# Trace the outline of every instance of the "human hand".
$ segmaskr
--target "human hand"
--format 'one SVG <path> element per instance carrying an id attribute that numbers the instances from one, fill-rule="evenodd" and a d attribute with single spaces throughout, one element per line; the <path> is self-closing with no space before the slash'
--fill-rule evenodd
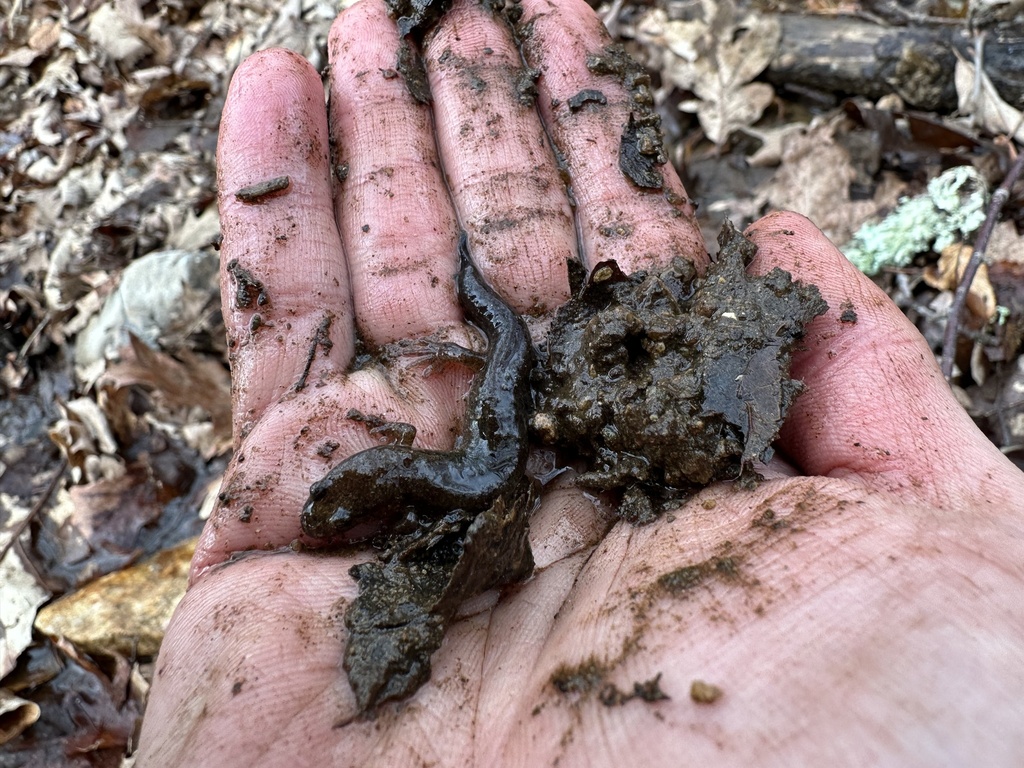
<path id="1" fill-rule="evenodd" d="M 700 764 L 1010 764 L 1024 747 L 1024 612 L 1020 611 L 1023 478 L 974 427 L 949 393 L 924 342 L 887 297 L 853 269 L 812 225 L 791 213 L 768 216 L 747 232 L 760 248 L 752 270 L 780 267 L 820 287 L 832 310 L 812 323 L 792 374 L 806 383 L 778 442 L 791 465 L 775 462 L 754 492 L 719 483 L 651 526 L 615 524 L 567 482 L 548 486 L 530 525 L 537 572 L 527 583 L 470 600 L 433 659 L 432 679 L 404 704 L 383 706 L 374 721 L 352 720 L 354 700 L 340 665 L 345 639 L 337 602 L 355 598 L 349 567 L 372 556 L 367 549 L 323 555 L 289 545 L 304 540 L 298 518 L 311 484 L 345 456 L 376 442 L 346 415 L 351 408 L 414 424 L 424 447 L 448 447 L 459 424 L 471 373 L 450 365 L 431 372 L 399 360 L 389 375 L 369 369 L 345 377 L 358 331 L 373 346 L 440 332 L 456 339 L 463 333 L 453 283 L 458 220 L 471 234 L 474 255 L 489 280 L 518 310 L 541 316 L 568 297 L 564 261 L 576 253 L 576 227 L 541 120 L 566 159 L 586 263 L 615 257 L 627 272 L 679 255 L 701 263 L 706 255 L 689 207 L 662 194 L 638 193 L 617 169 L 625 92 L 586 71 L 585 54 L 608 43 L 587 5 L 523 0 L 524 19 L 534 21 L 526 55 L 540 70 L 538 112 L 517 102 L 513 76 L 520 63 L 506 29 L 482 7 L 458 0 L 424 49 L 434 107 L 418 106 L 393 72 L 398 38 L 378 3 L 362 3 L 343 13 L 331 35 L 330 115 L 324 108 L 321 80 L 303 60 L 281 50 L 256 54 L 237 71 L 225 105 L 219 150 L 224 308 L 231 343 L 236 453 L 224 482 L 225 500 L 206 528 L 194 562 L 193 583 L 174 617 L 157 663 L 138 765 L 509 765 Z M 607 706 L 599 694 L 608 683 L 623 692 L 658 675 L 667 700 Z M 245 205 L 234 191 L 285 174 L 291 179 L 287 192 Z M 570 111 L 565 99 L 590 86 L 609 97 L 605 109 Z M 703 706 L 688 696 L 695 678 L 721 686 L 721 699 Z M 666 187 L 685 201 L 683 186 L 665 165 Z M 855 325 L 838 321 L 846 303 L 858 313 Z M 552 680 L 587 690 L 562 693 Z"/>

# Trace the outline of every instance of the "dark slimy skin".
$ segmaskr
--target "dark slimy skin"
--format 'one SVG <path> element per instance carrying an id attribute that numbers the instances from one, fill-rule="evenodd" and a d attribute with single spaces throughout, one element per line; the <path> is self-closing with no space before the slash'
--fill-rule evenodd
<path id="1" fill-rule="evenodd" d="M 309 498 L 301 513 L 301 525 L 306 534 L 319 539 L 338 538 L 371 516 L 385 525 L 410 506 L 420 515 L 442 515 L 457 509 L 475 513 L 488 508 L 499 495 L 517 487 L 525 472 L 528 445 L 529 377 L 533 362 L 533 347 L 525 323 L 485 282 L 470 258 L 466 233 L 462 233 L 459 244 L 460 264 L 457 283 L 460 303 L 467 319 L 481 330 L 489 342 L 485 365 L 473 382 L 462 434 L 454 451 L 435 451 L 396 445 L 374 447 L 348 457 L 311 486 Z"/>

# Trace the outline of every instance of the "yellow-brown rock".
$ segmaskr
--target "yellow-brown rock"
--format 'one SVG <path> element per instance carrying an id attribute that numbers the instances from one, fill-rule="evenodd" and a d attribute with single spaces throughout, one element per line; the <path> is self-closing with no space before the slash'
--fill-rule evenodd
<path id="1" fill-rule="evenodd" d="M 37 630 L 52 637 L 62 636 L 83 651 L 92 654 L 115 653 L 130 657 L 144 657 L 156 655 L 172 613 L 185 592 L 190 561 L 195 550 L 196 540 L 192 539 L 174 548 L 159 553 L 131 567 L 99 578 L 78 591 L 64 596 L 38 611 L 35 624 Z"/>

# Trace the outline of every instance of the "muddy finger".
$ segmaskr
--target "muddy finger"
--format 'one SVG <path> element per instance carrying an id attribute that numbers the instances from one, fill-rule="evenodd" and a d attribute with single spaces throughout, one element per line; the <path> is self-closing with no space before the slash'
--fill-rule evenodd
<path id="1" fill-rule="evenodd" d="M 330 113 L 337 153 L 334 168 L 337 183 L 336 212 L 349 262 L 357 324 L 367 340 L 374 345 L 429 334 L 441 328 L 456 326 L 461 318 L 455 295 L 457 224 L 441 173 L 433 135 L 429 105 L 416 101 L 406 83 L 417 82 L 417 67 L 398 64 L 400 42 L 395 25 L 387 16 L 382 3 L 360 3 L 342 14 L 332 28 L 329 45 L 331 59 Z"/>
<path id="2" fill-rule="evenodd" d="M 495 286 L 518 311 L 539 314 L 568 299 L 567 260 L 576 257 L 576 234 L 569 199 L 547 136 L 534 106 L 536 72 L 524 67 L 506 20 L 483 4 L 461 0 L 445 15 L 435 31 L 425 41 L 424 54 L 433 100 L 438 144 L 451 192 L 462 223 L 470 234 L 474 256 Z"/>
<path id="3" fill-rule="evenodd" d="M 619 50 L 610 48 L 612 41 L 597 16 L 583 0 L 549 3 L 542 0 L 522 0 L 523 15 L 517 25 L 526 62 L 540 71 L 538 106 L 571 178 L 586 258 L 591 266 L 605 259 L 616 259 L 626 272 L 667 262 L 677 255 L 701 266 L 708 257 L 685 190 L 670 163 L 664 162 L 649 80 L 642 67 Z"/>
<path id="4" fill-rule="evenodd" d="M 239 67 L 230 85 L 221 123 L 218 155 L 220 208 L 223 236 L 221 251 L 222 307 L 228 334 L 232 372 L 236 438 L 262 415 L 267 406 L 291 390 L 297 390 L 329 368 L 344 366 L 352 354 L 351 310 L 341 243 L 334 222 L 328 167 L 327 125 L 320 80 L 308 63 L 289 51 L 271 50 L 254 55 Z"/>

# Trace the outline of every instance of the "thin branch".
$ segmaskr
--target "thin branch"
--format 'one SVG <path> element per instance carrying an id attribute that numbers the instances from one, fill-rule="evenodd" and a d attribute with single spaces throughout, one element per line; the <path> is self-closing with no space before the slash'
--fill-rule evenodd
<path id="1" fill-rule="evenodd" d="M 973 251 L 957 288 L 950 308 L 944 335 L 941 362 L 941 370 L 947 382 L 951 379 L 954 362 L 957 337 L 960 329 L 960 319 L 974 278 L 983 261 L 988 243 L 1003 206 L 1009 198 L 1013 186 L 1024 169 L 1024 152 L 1020 152 L 1002 183 L 993 194 L 984 222 L 978 234 Z"/>
<path id="2" fill-rule="evenodd" d="M 67 458 L 62 458 L 56 470 L 49 480 L 42 494 L 36 501 L 27 515 L 10 532 L 10 540 L 0 550 L 0 562 L 6 557 L 11 548 L 16 545 L 18 540 L 29 524 L 40 511 L 55 490 L 67 467 Z"/>

